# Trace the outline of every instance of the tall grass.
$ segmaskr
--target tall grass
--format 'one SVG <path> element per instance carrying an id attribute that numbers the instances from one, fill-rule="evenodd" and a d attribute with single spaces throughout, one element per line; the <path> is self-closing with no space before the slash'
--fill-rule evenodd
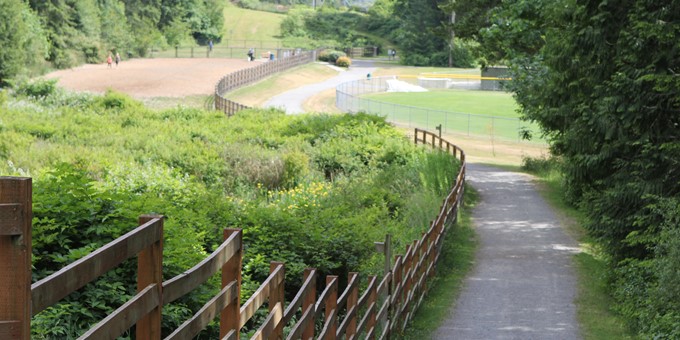
<path id="1" fill-rule="evenodd" d="M 460 212 L 458 224 L 451 226 L 444 239 L 444 243 L 437 268 L 437 275 L 430 288 L 429 293 L 416 313 L 411 323 L 404 333 L 399 338 L 411 340 L 431 339 L 434 333 L 447 316 L 462 288 L 463 280 L 473 267 L 475 253 L 478 246 L 478 240 L 470 218 L 472 210 L 480 198 L 473 188 L 466 186 L 463 208 Z"/>

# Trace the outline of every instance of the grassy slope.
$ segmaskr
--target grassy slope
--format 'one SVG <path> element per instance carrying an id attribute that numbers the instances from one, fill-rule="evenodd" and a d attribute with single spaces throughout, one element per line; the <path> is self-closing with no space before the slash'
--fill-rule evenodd
<path id="1" fill-rule="evenodd" d="M 280 14 L 258 11 L 249 10 L 237 7 L 229 2 L 225 7 L 224 13 L 225 19 L 223 42 L 230 40 L 246 40 L 253 41 L 257 40 L 268 41 L 276 41 L 280 40 L 280 25 L 285 16 Z"/>
<path id="2" fill-rule="evenodd" d="M 245 105 L 257 107 L 262 105 L 270 98 L 285 91 L 306 85 L 323 81 L 337 75 L 337 72 L 329 67 L 319 64 L 308 64 L 275 75 L 253 85 L 238 89 L 228 94 L 227 97 L 232 100 Z"/>

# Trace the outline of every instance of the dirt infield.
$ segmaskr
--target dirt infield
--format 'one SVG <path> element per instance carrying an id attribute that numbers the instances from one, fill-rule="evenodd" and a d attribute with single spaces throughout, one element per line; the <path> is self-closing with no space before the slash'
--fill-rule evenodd
<path id="1" fill-rule="evenodd" d="M 224 75 L 237 70 L 257 66 L 260 62 L 249 62 L 244 59 L 202 58 L 180 59 L 170 58 L 157 58 L 153 59 L 139 59 L 125 60 L 117 67 L 108 68 L 106 64 L 89 64 L 70 69 L 53 72 L 44 77 L 48 79 L 58 79 L 59 86 L 77 91 L 82 91 L 102 93 L 109 89 L 126 93 L 136 98 L 162 97 L 181 97 L 195 95 L 207 95 L 213 93 L 215 85 Z"/>

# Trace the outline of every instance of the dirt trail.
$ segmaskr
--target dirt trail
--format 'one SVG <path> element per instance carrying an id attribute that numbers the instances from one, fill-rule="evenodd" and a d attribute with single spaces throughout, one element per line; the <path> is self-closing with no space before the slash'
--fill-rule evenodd
<path id="1" fill-rule="evenodd" d="M 157 58 L 153 59 L 141 59 L 123 60 L 117 68 L 115 64 L 110 68 L 105 64 L 87 64 L 75 68 L 53 72 L 44 77 L 48 79 L 58 79 L 58 85 L 71 90 L 101 93 L 105 92 L 108 88 L 125 93 L 137 98 L 162 97 L 182 97 L 194 95 L 205 95 L 212 94 L 218 81 L 227 74 L 243 68 L 253 67 L 259 65 L 259 61 L 249 62 L 244 59 L 203 58 Z"/>

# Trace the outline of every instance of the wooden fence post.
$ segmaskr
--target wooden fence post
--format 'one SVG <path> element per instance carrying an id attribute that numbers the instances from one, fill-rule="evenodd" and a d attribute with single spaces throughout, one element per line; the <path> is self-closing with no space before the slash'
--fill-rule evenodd
<path id="1" fill-rule="evenodd" d="M 141 251 L 138 256 L 137 281 L 137 294 L 150 285 L 155 284 L 158 291 L 159 300 L 159 305 L 137 322 L 136 333 L 137 339 L 161 339 L 161 333 L 162 309 L 163 304 L 162 299 L 162 281 L 163 283 L 162 270 L 163 240 L 163 216 L 157 215 L 143 215 L 138 218 L 140 226 L 156 218 L 160 218 L 160 236 L 159 240 L 147 248 Z"/>
<path id="2" fill-rule="evenodd" d="M 375 329 L 377 321 L 376 318 L 377 312 L 379 308 L 378 304 L 377 293 L 377 286 L 378 284 L 376 276 L 369 276 L 369 283 L 373 282 L 374 284 L 370 286 L 367 306 L 373 305 L 368 319 L 366 328 L 367 332 L 371 336 L 367 337 L 369 340 L 375 339 Z"/>
<path id="3" fill-rule="evenodd" d="M 303 314 L 311 305 L 311 308 L 314 308 L 316 301 L 316 282 L 310 287 L 310 291 L 303 299 L 302 308 Z M 303 330 L 302 335 L 302 339 L 309 339 L 314 337 L 315 325 L 313 321 L 308 323 L 307 327 Z M 304 271 L 304 277 L 303 282 L 306 282 L 307 278 L 311 275 L 314 270 L 315 269 L 307 268 Z"/>
<path id="4" fill-rule="evenodd" d="M 0 339 L 17 339 L 30 340 L 31 298 L 31 264 L 32 242 L 32 178 L 0 177 L 0 278 L 0 330 Z"/>
<path id="5" fill-rule="evenodd" d="M 388 308 L 388 312 L 389 326 L 385 338 L 390 339 L 392 334 L 392 330 L 396 327 L 397 323 L 398 313 L 400 306 L 401 295 L 403 291 L 402 272 L 402 255 L 397 255 L 395 258 L 395 262 L 392 271 L 392 279 L 390 297 Z"/>
<path id="6" fill-rule="evenodd" d="M 269 312 L 272 312 L 278 303 L 280 303 L 281 312 L 285 310 L 285 288 L 284 286 L 285 282 L 285 278 L 280 283 L 271 287 L 270 289 L 268 305 Z M 282 270 L 284 270 L 284 278 L 285 276 L 285 267 L 283 262 L 272 261 L 270 264 L 270 274 L 274 272 L 279 266 L 282 266 Z M 276 334 L 276 339 L 281 339 L 283 336 L 283 322 L 279 322 L 279 323 L 272 334 Z"/>
<path id="7" fill-rule="evenodd" d="M 325 304 L 325 323 L 329 322 L 329 318 L 331 318 L 329 326 L 329 330 L 327 334 L 327 339 L 335 339 L 337 332 L 337 317 L 338 313 L 337 309 L 338 287 L 337 281 L 339 277 L 330 275 L 326 277 L 326 284 L 327 286 L 335 281 L 335 288 L 331 292 L 328 297 Z"/>
<path id="8" fill-rule="evenodd" d="M 351 289 L 348 296 L 346 308 L 348 314 L 350 310 L 355 309 L 354 314 L 348 324 L 346 332 L 346 339 L 351 338 L 356 335 L 357 327 L 357 320 L 359 313 L 357 309 L 358 300 L 359 294 L 359 286 L 358 281 Z M 359 280 L 359 274 L 356 272 L 350 272 L 348 282 L 352 282 L 353 279 Z"/>
<path id="9" fill-rule="evenodd" d="M 231 330 L 235 330 L 235 338 L 239 340 L 240 334 L 240 301 L 241 285 L 241 270 L 243 251 L 242 234 L 240 229 L 225 229 L 223 239 L 226 240 L 234 233 L 239 233 L 239 249 L 233 257 L 222 266 L 222 289 L 230 282 L 235 280 L 237 283 L 236 296 L 236 303 L 231 304 L 221 311 L 220 322 L 220 339 L 224 338 Z"/>

